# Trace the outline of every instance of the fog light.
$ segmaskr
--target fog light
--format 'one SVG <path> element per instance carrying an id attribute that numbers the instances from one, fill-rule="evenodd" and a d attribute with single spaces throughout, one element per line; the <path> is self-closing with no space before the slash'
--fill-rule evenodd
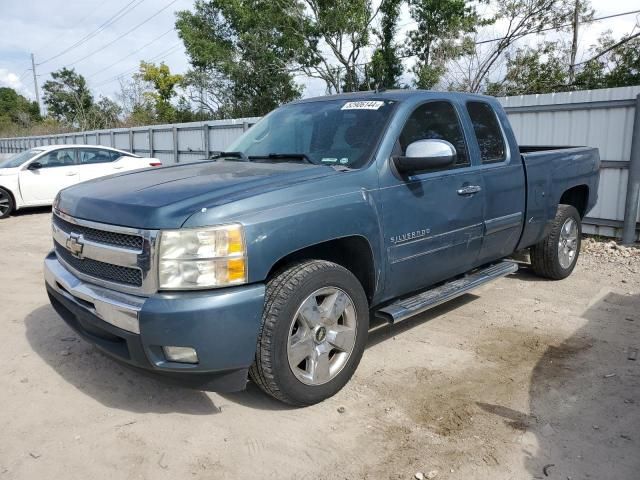
<path id="1" fill-rule="evenodd" d="M 198 359 L 197 354 L 195 349 L 190 347 L 168 346 L 162 346 L 164 354 L 169 361 L 183 363 L 198 364 Z"/>

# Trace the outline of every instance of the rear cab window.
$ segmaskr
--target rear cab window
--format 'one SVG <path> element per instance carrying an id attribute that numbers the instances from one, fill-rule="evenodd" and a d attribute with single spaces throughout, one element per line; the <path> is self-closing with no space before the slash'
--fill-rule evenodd
<path id="1" fill-rule="evenodd" d="M 480 152 L 481 161 L 483 164 L 503 162 L 507 159 L 507 152 L 505 139 L 495 111 L 488 103 L 480 101 L 471 101 L 466 104 L 467 111 L 471 120 Z"/>

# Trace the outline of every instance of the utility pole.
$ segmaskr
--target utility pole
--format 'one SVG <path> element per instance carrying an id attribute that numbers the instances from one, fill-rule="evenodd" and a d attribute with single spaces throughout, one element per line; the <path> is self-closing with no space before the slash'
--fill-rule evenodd
<path id="1" fill-rule="evenodd" d="M 38 107 L 40 115 L 41 114 L 41 110 L 39 94 L 37 81 L 36 66 L 34 56 L 33 52 L 32 54 L 31 52 L 32 71 L 33 75 L 34 87 L 36 100 Z"/>
<path id="2" fill-rule="evenodd" d="M 573 35 L 570 58 L 569 73 L 569 84 L 572 85 L 575 79 L 575 67 L 578 44 L 578 34 L 579 20 L 580 4 L 580 0 L 575 0 L 574 12 L 573 17 Z"/>

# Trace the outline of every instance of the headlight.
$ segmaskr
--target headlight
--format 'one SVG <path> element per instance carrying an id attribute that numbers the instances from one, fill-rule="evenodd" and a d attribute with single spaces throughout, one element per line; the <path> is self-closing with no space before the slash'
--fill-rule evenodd
<path id="1" fill-rule="evenodd" d="M 197 229 L 169 230 L 161 232 L 159 255 L 159 285 L 161 289 L 199 289 L 228 286 L 246 283 L 247 279 L 246 251 L 242 226 L 234 224 L 209 228 Z"/>

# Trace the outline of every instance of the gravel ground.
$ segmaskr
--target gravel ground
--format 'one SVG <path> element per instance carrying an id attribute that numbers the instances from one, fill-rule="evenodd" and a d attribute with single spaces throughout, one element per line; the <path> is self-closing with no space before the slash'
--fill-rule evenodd
<path id="1" fill-rule="evenodd" d="M 49 307 L 42 283 L 42 259 L 50 247 L 48 211 L 23 213 L 0 222 L 0 256 L 3 345 L 0 354 L 0 479 L 64 478 L 69 479 L 232 479 L 241 478 L 282 479 L 538 479 L 637 479 L 640 465 L 640 360 L 631 360 L 640 346 L 640 249 L 623 249 L 609 243 L 586 240 L 578 267 L 569 279 L 559 282 L 541 281 L 526 269 L 395 327 L 382 326 L 371 332 L 369 344 L 355 377 L 337 396 L 313 407 L 292 410 L 266 397 L 251 385 L 244 393 L 219 395 L 170 386 L 148 378 L 111 361 L 76 336 Z"/>

